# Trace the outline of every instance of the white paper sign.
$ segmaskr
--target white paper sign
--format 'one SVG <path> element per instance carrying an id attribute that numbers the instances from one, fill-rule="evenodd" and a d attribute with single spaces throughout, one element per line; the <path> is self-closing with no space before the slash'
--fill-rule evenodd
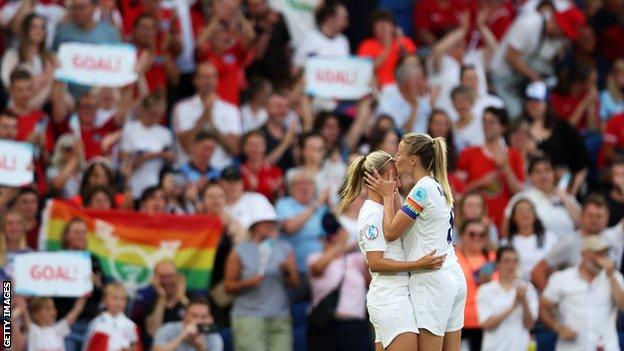
<path id="1" fill-rule="evenodd" d="M 55 75 L 56 79 L 72 83 L 93 86 L 121 87 L 136 81 L 138 77 L 134 69 L 136 62 L 136 50 L 134 46 L 127 44 L 89 44 L 72 42 L 70 43 L 62 43 L 57 54 L 60 68 L 56 70 Z"/>
<path id="2" fill-rule="evenodd" d="M 0 185 L 15 187 L 19 187 L 30 184 L 34 181 L 33 164 L 33 148 L 31 144 L 27 143 L 4 140 L 0 140 Z"/>
<path id="3" fill-rule="evenodd" d="M 306 61 L 305 67 L 306 85 L 306 93 L 315 97 L 339 99 L 340 100 L 356 100 L 370 93 L 370 84 L 373 73 L 373 65 L 372 60 L 355 57 L 340 58 L 320 57 L 312 57 Z"/>
<path id="4" fill-rule="evenodd" d="M 58 252 L 34 252 L 15 255 L 13 276 L 14 280 L 15 293 L 19 295 L 32 296 L 50 296 L 79 297 L 90 293 L 93 289 L 90 253 L 85 251 L 62 251 Z"/>

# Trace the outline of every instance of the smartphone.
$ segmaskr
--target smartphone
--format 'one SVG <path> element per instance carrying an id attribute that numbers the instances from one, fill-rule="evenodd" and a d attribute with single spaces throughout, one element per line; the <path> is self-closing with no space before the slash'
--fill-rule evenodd
<path id="1" fill-rule="evenodd" d="M 197 325 L 198 331 L 203 334 L 207 334 L 214 333 L 218 332 L 218 329 L 216 325 L 212 324 L 204 323 L 202 323 Z"/>
<path id="2" fill-rule="evenodd" d="M 565 172 L 560 178 L 557 187 L 562 191 L 567 191 L 568 187 L 570 183 L 571 179 L 572 176 L 570 172 Z"/>

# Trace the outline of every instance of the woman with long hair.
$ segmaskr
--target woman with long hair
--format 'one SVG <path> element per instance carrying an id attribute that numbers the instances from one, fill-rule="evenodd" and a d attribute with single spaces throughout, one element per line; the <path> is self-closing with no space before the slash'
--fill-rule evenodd
<path id="1" fill-rule="evenodd" d="M 606 123 L 612 116 L 624 113 L 624 58 L 621 58 L 615 61 L 607 77 L 606 87 L 600 94 L 600 118 L 603 123 Z"/>
<path id="2" fill-rule="evenodd" d="M 358 214 L 358 242 L 361 250 L 365 253 L 372 279 L 367 297 L 367 306 L 376 334 L 376 350 L 413 350 L 417 348 L 417 336 L 418 330 L 414 319 L 413 308 L 410 302 L 408 284 L 410 271 L 439 268 L 443 262 L 445 255 L 435 256 L 433 251 L 417 261 L 407 261 L 401 238 L 393 241 L 386 241 L 383 230 L 384 207 L 382 197 L 373 191 L 368 191 L 367 197 Z M 364 190 L 364 173 L 377 171 L 382 177 L 391 179 L 397 186 L 398 174 L 391 155 L 384 151 L 375 151 L 366 156 L 359 156 L 352 162 L 347 171 L 347 175 L 340 189 L 341 200 L 336 210 L 339 215 L 347 210 Z M 395 199 L 399 201 L 398 194 Z"/>
<path id="3" fill-rule="evenodd" d="M 508 226 L 508 244 L 517 250 L 519 258 L 519 277 L 527 281 L 531 280 L 531 273 L 534 267 L 542 260 L 555 244 L 557 237 L 552 233 L 546 230 L 542 222 L 537 215 L 536 209 L 532 202 L 528 199 L 524 198 L 519 200 L 513 205 Z"/>
<path id="4" fill-rule="evenodd" d="M 12 278 L 13 268 L 13 263 L 15 255 L 20 253 L 32 251 L 30 247 L 27 246 L 25 220 L 21 213 L 15 210 L 10 210 L 3 215 L 0 230 L 0 280 L 9 280 Z"/>
<path id="5" fill-rule="evenodd" d="M 44 17 L 35 13 L 31 13 L 24 18 L 20 30 L 17 48 L 11 48 L 7 50 L 2 58 L 1 67 L 1 75 L 3 86 L 7 89 L 9 86 L 11 73 L 18 68 L 27 70 L 33 76 L 33 91 L 34 95 L 31 100 L 31 106 L 35 108 L 41 108 L 48 98 L 52 90 L 54 79 L 53 73 L 56 65 L 56 60 L 53 53 L 46 48 L 46 21 Z"/>
<path id="6" fill-rule="evenodd" d="M 419 348 L 426 350 L 459 350 L 464 317 L 467 290 L 465 277 L 459 264 L 452 244 L 453 238 L 453 198 L 447 174 L 447 147 L 444 138 L 432 138 L 427 134 L 410 133 L 405 135 L 399 144 L 395 165 L 399 174 L 409 174 L 415 183 L 403 205 L 399 208 L 396 195 L 396 181 L 390 177 L 383 178 L 377 170 L 366 175 L 367 187 L 383 198 L 384 210 L 383 233 L 387 241 L 394 241 L 402 236 L 407 260 L 416 260 L 434 251 L 440 254 L 446 254 L 445 262 L 439 271 L 412 274 L 409 279 L 410 298 L 417 318 L 417 325 L 420 332 L 418 339 Z"/>

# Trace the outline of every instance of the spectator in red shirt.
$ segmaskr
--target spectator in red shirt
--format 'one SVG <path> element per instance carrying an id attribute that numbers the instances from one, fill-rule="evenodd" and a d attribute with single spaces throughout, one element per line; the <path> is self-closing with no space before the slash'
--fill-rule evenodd
<path id="1" fill-rule="evenodd" d="M 84 94 L 78 98 L 75 113 L 70 113 L 69 107 L 64 95 L 63 83 L 57 82 L 55 86 L 52 102 L 54 119 L 55 123 L 54 128 L 56 135 L 60 135 L 71 132 L 81 135 L 86 161 L 98 156 L 106 156 L 110 153 L 111 148 L 121 137 L 120 130 L 124 123 L 128 108 L 129 110 L 133 86 L 131 85 L 123 88 L 121 100 L 119 104 L 119 108 L 116 114 L 101 126 L 97 126 L 96 122 L 98 102 L 94 94 L 91 92 Z"/>
<path id="2" fill-rule="evenodd" d="M 27 70 L 17 69 L 11 73 L 10 78 L 9 94 L 10 100 L 8 106 L 8 110 L 18 117 L 18 131 L 16 140 L 34 143 L 41 140 L 41 136 L 45 130 L 44 128 L 48 118 L 45 112 L 32 106 L 33 88 L 32 76 Z M 46 150 L 51 152 L 53 145 L 53 140 L 51 135 L 46 132 L 47 136 Z"/>
<path id="3" fill-rule="evenodd" d="M 420 0 L 414 8 L 414 26 L 418 42 L 426 46 L 431 46 L 445 34 L 450 29 L 458 26 L 459 22 L 459 16 L 461 12 L 469 8 L 469 2 L 462 0 Z"/>
<path id="4" fill-rule="evenodd" d="M 507 147 L 503 137 L 508 121 L 506 110 L 490 107 L 485 110 L 483 118 L 483 129 L 485 140 L 485 146 L 469 147 L 460 153 L 457 168 L 467 174 L 467 191 L 476 190 L 482 192 L 486 200 L 489 216 L 500 229 L 503 223 L 503 211 L 511 196 L 523 189 L 525 178 L 525 172 L 524 161 L 520 151 Z"/>
<path id="5" fill-rule="evenodd" d="M 374 61 L 375 75 L 380 86 L 395 82 L 394 72 L 399 59 L 406 54 L 412 54 L 416 52 L 416 47 L 410 38 L 403 36 L 401 29 L 397 25 L 391 12 L 383 10 L 376 10 L 371 16 L 371 30 L 373 37 L 365 40 L 361 43 L 358 49 L 358 56 L 372 58 Z"/>
<path id="6" fill-rule="evenodd" d="M 624 113 L 611 118 L 607 124 L 603 136 L 604 141 L 602 150 L 603 152 L 604 161 L 609 164 L 616 160 L 618 155 L 624 156 Z"/>
<path id="7" fill-rule="evenodd" d="M 552 95 L 551 99 L 553 111 L 558 117 L 567 121 L 579 131 L 592 130 L 600 130 L 599 105 L 599 96 L 597 86 L 597 73 L 594 67 L 583 65 L 577 65 L 568 73 L 567 82 L 565 80 Z"/>
<path id="8" fill-rule="evenodd" d="M 276 200 L 279 195 L 283 192 L 283 173 L 281 169 L 275 165 L 269 164 L 266 160 L 266 141 L 263 133 L 259 131 L 251 131 L 244 136 L 242 142 L 242 148 L 245 160 L 240 169 L 244 184 L 245 191 L 257 192 L 264 195 L 272 202 Z"/>
<path id="9" fill-rule="evenodd" d="M 132 35 L 132 43 L 136 46 L 138 53 L 138 71 L 142 72 L 145 76 L 149 92 L 153 92 L 157 90 L 162 93 L 166 92 L 168 86 L 177 86 L 180 78 L 180 74 L 175 61 L 175 57 L 171 55 L 170 48 L 173 44 L 174 40 L 170 36 L 166 39 L 159 42 L 157 38 L 158 21 L 154 16 L 148 13 L 144 13 L 138 16 L 134 23 Z"/>
<path id="10" fill-rule="evenodd" d="M 238 6 L 232 6 L 228 0 L 218 0 L 213 7 L 214 15 L 211 20 L 202 30 L 197 39 L 197 47 L 201 61 L 211 61 L 217 70 L 219 78 L 217 88 L 218 95 L 230 103 L 238 105 L 240 100 L 240 92 L 244 85 L 244 67 L 251 63 L 252 55 L 250 48 L 255 38 L 255 31 L 251 22 L 244 17 Z"/>

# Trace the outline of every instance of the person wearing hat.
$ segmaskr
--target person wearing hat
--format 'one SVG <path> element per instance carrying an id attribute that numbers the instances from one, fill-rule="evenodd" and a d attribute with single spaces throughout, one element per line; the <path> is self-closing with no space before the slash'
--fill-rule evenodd
<path id="1" fill-rule="evenodd" d="M 556 180 L 569 171 L 572 176 L 569 186 L 566 190 L 572 194 L 576 194 L 586 179 L 590 163 L 589 155 L 582 137 L 567 121 L 559 119 L 554 115 L 549 107 L 549 93 L 548 88 L 544 82 L 538 81 L 529 84 L 525 89 L 524 112 L 522 118 L 528 121 L 531 137 L 535 145 L 530 156 L 535 157 L 542 157 L 547 154 L 554 167 Z"/>
<path id="2" fill-rule="evenodd" d="M 286 351 L 292 349 L 292 323 L 290 315 L 290 304 L 287 287 L 293 288 L 299 286 L 299 275 L 292 245 L 278 237 L 277 214 L 270 202 L 256 207 L 252 217 L 245 224 L 249 233 L 249 239 L 236 245 L 227 258 L 225 273 L 225 289 L 227 293 L 235 295 L 231 313 L 232 326 L 235 349 L 239 351 Z"/>
<path id="3" fill-rule="evenodd" d="M 518 118 L 522 111 L 522 99 L 521 88 L 525 82 L 543 81 L 543 77 L 554 77 L 552 61 L 567 45 L 571 41 L 577 40 L 581 26 L 585 26 L 585 18 L 583 14 L 578 8 L 571 6 L 566 9 L 556 9 L 551 2 L 541 2 L 536 11 L 529 11 L 516 18 L 503 38 L 501 43 L 493 58 L 491 66 L 493 74 L 492 78 L 496 94 L 504 101 L 512 118 Z"/>
<path id="4" fill-rule="evenodd" d="M 604 237 L 599 235 L 590 235 L 583 239 L 581 248 L 582 256 L 581 264 L 553 274 L 550 278 L 547 286 L 543 293 L 540 306 L 540 313 L 541 321 L 558 334 L 557 350 L 581 351 L 592 350 L 614 351 L 620 350 L 615 320 L 617 310 L 624 310 L 624 279 L 621 273 L 615 269 L 615 263 L 609 259 L 609 253 L 610 247 Z"/>

